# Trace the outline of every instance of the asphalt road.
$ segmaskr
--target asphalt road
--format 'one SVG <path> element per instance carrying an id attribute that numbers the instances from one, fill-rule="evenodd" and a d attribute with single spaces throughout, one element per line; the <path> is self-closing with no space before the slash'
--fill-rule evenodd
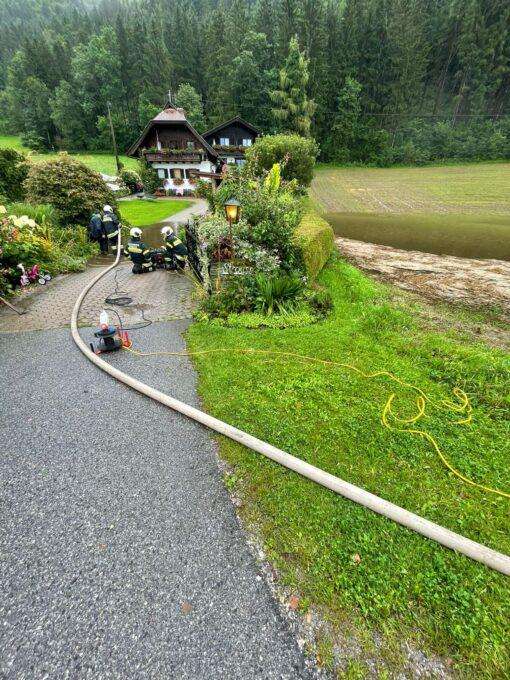
<path id="1" fill-rule="evenodd" d="M 0 432 L 3 452 L 0 458 L 1 495 L 0 552 L 0 678 L 43 678 L 274 679 L 311 677 L 287 623 L 282 617 L 249 550 L 217 468 L 213 443 L 207 430 L 119 384 L 85 360 L 74 345 L 66 328 L 43 331 L 0 335 L 1 407 Z M 162 358 L 137 359 L 127 353 L 111 356 L 111 361 L 156 387 L 196 405 L 194 372 L 186 360 Z M 185 321 L 155 324 L 135 334 L 143 349 L 181 349 Z"/>

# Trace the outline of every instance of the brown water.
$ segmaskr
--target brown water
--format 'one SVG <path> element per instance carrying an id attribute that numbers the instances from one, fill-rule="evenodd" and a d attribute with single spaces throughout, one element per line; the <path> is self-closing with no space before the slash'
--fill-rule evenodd
<path id="1" fill-rule="evenodd" d="M 161 228 L 169 223 L 164 222 L 160 222 L 149 225 L 140 227 L 143 233 L 142 238 L 145 243 L 152 248 L 159 248 L 163 247 L 163 241 L 161 233 Z M 111 254 L 107 257 L 96 255 L 88 261 L 89 266 L 104 266 L 113 262 L 115 258 Z M 129 234 L 123 231 L 123 244 L 129 239 Z"/>
<path id="2" fill-rule="evenodd" d="M 414 250 L 442 255 L 454 255 L 460 257 L 480 259 L 497 259 L 510 261 L 510 215 L 415 214 L 339 213 L 328 213 L 326 217 L 337 235 L 361 241 L 394 247 L 406 250 Z"/>

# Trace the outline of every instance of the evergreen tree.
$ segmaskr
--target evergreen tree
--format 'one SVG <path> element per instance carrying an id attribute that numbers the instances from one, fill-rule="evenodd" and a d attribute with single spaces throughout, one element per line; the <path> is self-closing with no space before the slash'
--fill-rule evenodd
<path id="1" fill-rule="evenodd" d="M 315 103 L 307 98 L 307 86 L 309 78 L 308 69 L 308 61 L 300 50 L 297 38 L 293 37 L 289 44 L 289 52 L 284 66 L 279 73 L 279 88 L 271 93 L 271 97 L 276 106 L 273 110 L 273 115 L 284 130 L 297 133 L 303 136 L 310 136 L 311 118 L 315 110 Z"/>
<path id="2" fill-rule="evenodd" d="M 184 109 L 188 122 L 199 132 L 204 132 L 206 128 L 205 118 L 203 110 L 203 105 L 201 97 L 191 84 L 187 83 L 183 83 L 179 87 L 175 96 L 175 104 L 179 107 Z"/>

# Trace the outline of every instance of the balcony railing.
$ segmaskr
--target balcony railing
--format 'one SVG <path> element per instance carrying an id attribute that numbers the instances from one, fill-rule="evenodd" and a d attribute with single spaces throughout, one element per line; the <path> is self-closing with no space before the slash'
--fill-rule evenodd
<path id="1" fill-rule="evenodd" d="M 239 145 L 229 145 L 227 146 L 218 144 L 214 144 L 213 147 L 215 150 L 227 153 L 237 153 L 244 154 L 247 148 L 250 148 Z"/>
<path id="2" fill-rule="evenodd" d="M 205 152 L 197 150 L 179 149 L 163 149 L 161 150 L 149 150 L 144 153 L 147 162 L 166 162 L 189 163 L 199 163 L 206 159 Z"/>

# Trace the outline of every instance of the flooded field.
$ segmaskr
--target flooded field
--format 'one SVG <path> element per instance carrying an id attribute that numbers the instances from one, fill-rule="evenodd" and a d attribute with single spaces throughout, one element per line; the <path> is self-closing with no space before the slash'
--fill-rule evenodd
<path id="1" fill-rule="evenodd" d="M 510 215 L 428 214 L 413 213 L 411 214 L 347 212 L 330 212 L 325 215 L 337 235 L 351 239 L 408 250 L 413 250 L 442 255 L 452 255 L 465 258 L 510 260 Z"/>

